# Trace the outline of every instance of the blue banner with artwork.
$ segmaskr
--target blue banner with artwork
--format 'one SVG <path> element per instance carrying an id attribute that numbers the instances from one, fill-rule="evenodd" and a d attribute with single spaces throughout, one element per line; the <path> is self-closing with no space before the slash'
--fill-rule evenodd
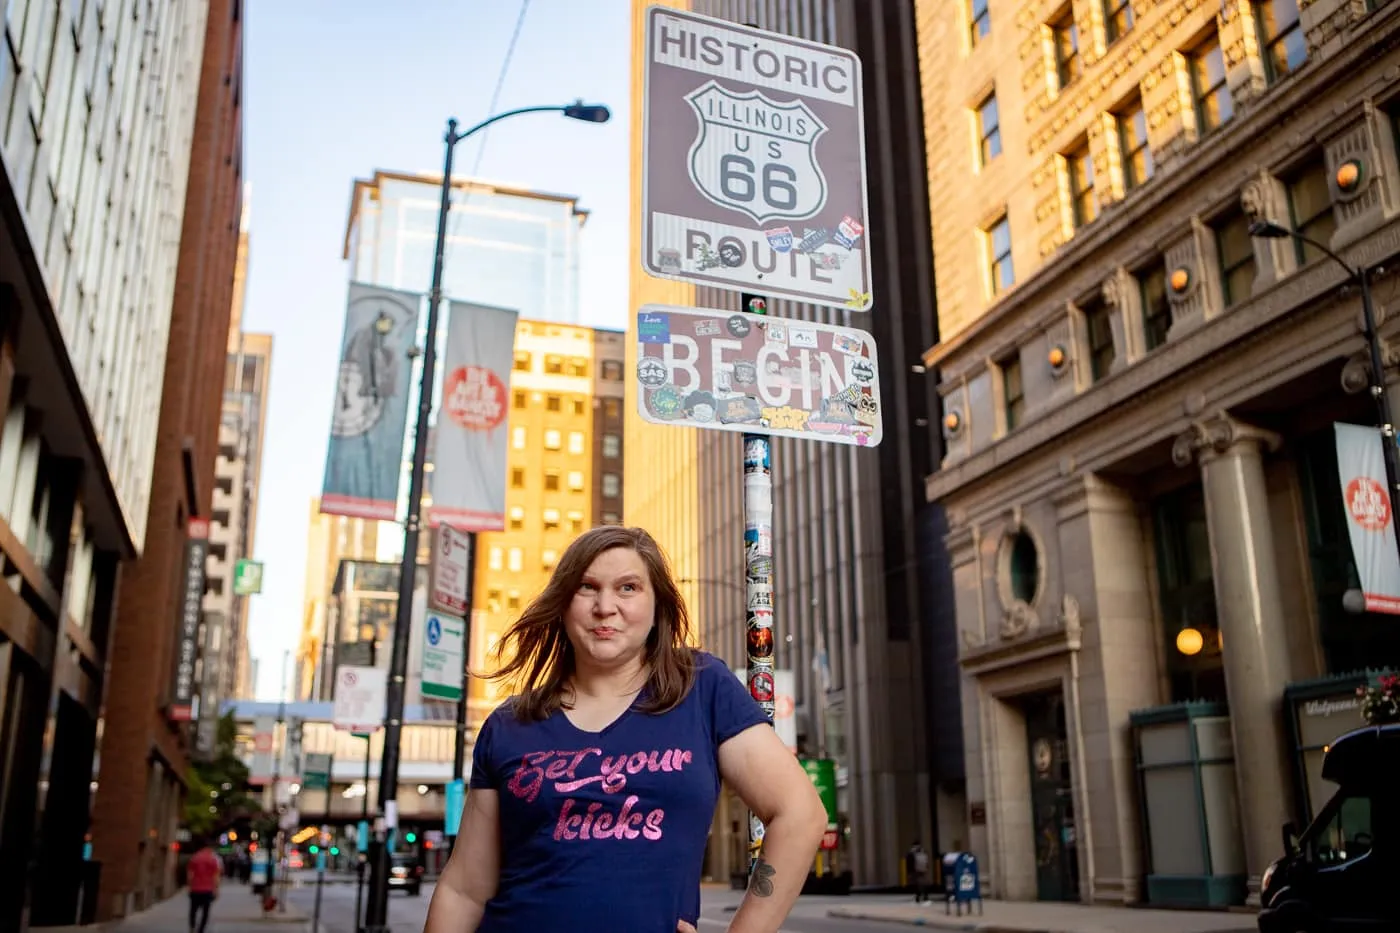
<path id="1" fill-rule="evenodd" d="M 335 393 L 321 504 L 321 512 L 391 522 L 395 517 L 402 463 L 412 370 L 410 351 L 417 343 L 417 325 L 422 295 L 351 283 Z"/>

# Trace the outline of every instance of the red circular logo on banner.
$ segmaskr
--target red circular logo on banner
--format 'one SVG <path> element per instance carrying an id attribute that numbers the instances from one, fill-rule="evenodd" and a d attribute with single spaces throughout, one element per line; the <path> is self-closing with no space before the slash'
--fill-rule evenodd
<path id="1" fill-rule="evenodd" d="M 444 410 L 452 420 L 467 430 L 486 431 L 494 429 L 504 421 L 506 416 L 506 387 L 492 370 L 475 366 L 458 367 L 447 375 L 444 384 Z"/>
<path id="2" fill-rule="evenodd" d="M 1385 529 L 1391 521 L 1391 509 L 1387 492 L 1384 486 L 1367 476 L 1360 476 L 1351 480 L 1346 487 L 1346 507 L 1351 518 L 1359 527 L 1371 531 L 1379 531 Z"/>

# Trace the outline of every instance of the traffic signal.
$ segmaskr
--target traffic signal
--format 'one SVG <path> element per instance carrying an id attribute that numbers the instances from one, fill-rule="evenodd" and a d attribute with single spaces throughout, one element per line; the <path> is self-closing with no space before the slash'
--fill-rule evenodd
<path id="1" fill-rule="evenodd" d="M 313 844 L 309 846 L 309 852 L 314 855 L 318 853 L 320 848 L 317 844 Z"/>
<path id="2" fill-rule="evenodd" d="M 405 841 L 411 844 L 417 841 L 417 837 L 416 832 L 410 831 L 405 834 Z"/>
<path id="3" fill-rule="evenodd" d="M 340 849 L 336 846 L 332 846 L 329 850 L 329 854 L 332 856 L 338 856 L 340 853 Z"/>

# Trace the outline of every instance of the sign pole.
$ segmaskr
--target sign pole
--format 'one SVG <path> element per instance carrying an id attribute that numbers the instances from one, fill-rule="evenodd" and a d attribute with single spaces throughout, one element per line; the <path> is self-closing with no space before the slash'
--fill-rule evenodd
<path id="1" fill-rule="evenodd" d="M 772 481 L 771 439 L 768 435 L 745 433 L 743 437 L 744 537 L 746 582 L 746 610 L 747 682 L 751 695 L 764 710 L 771 725 L 775 714 L 775 694 L 773 654 L 775 641 L 775 614 L 773 586 Z M 748 845 L 750 874 L 761 853 L 765 828 L 760 818 L 750 811 Z M 744 309 L 755 314 L 766 314 L 766 300 L 759 296 L 744 294 L 743 299 Z"/>
<path id="2" fill-rule="evenodd" d="M 457 704 L 452 779 L 461 780 L 464 774 L 467 727 L 467 682 L 470 666 L 471 638 L 471 628 L 477 553 L 477 535 L 472 533 L 467 535 L 468 548 L 465 607 L 462 612 L 465 624 L 463 639 L 463 662 L 462 691 Z"/>

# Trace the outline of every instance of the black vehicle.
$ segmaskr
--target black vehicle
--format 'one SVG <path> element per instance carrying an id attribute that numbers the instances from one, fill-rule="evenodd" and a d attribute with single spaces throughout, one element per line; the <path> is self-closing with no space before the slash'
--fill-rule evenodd
<path id="1" fill-rule="evenodd" d="M 1400 894 L 1394 886 L 1400 874 L 1400 724 L 1365 727 L 1339 737 L 1325 753 L 1321 777 L 1340 786 L 1300 837 L 1291 821 L 1283 827 L 1284 856 L 1273 863 L 1262 876 L 1260 933 L 1316 933 L 1400 930 Z"/>
<path id="2" fill-rule="evenodd" d="M 411 896 L 418 896 L 421 892 L 422 877 L 425 871 L 420 852 L 416 851 L 393 852 L 390 857 L 390 868 L 388 885 L 391 890 L 395 888 L 403 889 Z"/>

